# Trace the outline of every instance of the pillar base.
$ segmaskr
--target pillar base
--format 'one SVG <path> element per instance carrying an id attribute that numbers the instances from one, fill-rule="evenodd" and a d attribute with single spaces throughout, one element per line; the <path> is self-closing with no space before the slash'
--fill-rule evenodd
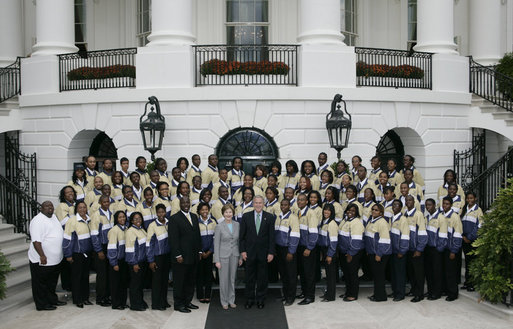
<path id="1" fill-rule="evenodd" d="M 78 51 L 78 48 L 72 44 L 56 42 L 48 43 L 50 42 L 42 42 L 35 44 L 32 48 L 33 52 L 31 56 L 33 57 L 40 56 L 51 55 L 55 55 L 69 53 L 74 53 Z"/>
<path id="2" fill-rule="evenodd" d="M 136 63 L 137 89 L 160 88 L 189 88 L 194 86 L 193 50 L 191 46 L 184 45 L 180 46 L 178 45 L 172 46 L 149 47 L 139 47 L 136 57 Z"/>
<path id="3" fill-rule="evenodd" d="M 157 46 L 182 45 L 192 45 L 195 41 L 195 36 L 191 34 L 178 31 L 160 31 L 151 33 L 148 37 L 149 42 L 147 45 L 148 47 Z"/>
<path id="4" fill-rule="evenodd" d="M 0 68 L 8 66 L 12 64 L 16 61 L 17 57 L 0 57 Z"/>
<path id="5" fill-rule="evenodd" d="M 21 80 L 23 82 L 21 91 L 22 95 L 40 94 L 59 93 L 59 64 L 58 57 L 54 55 L 45 55 L 47 56 L 40 55 L 40 56 L 22 59 Z"/>
<path id="6" fill-rule="evenodd" d="M 433 76 L 432 87 L 433 91 L 458 92 L 469 93 L 469 61 L 467 57 L 450 55 L 451 54 L 434 54 L 432 62 L 433 66 L 433 71 L 432 78 Z"/>
<path id="7" fill-rule="evenodd" d="M 338 32 L 335 32 L 331 30 L 314 30 L 307 33 L 298 35 L 297 39 L 299 43 L 306 44 L 339 44 L 343 43 L 344 35 Z"/>
<path id="8" fill-rule="evenodd" d="M 349 47 L 340 42 L 337 44 L 302 44 L 299 48 L 299 73 L 300 71 L 299 82 L 300 86 L 311 87 L 323 87 L 356 88 L 356 55 L 354 51 L 354 47 Z"/>
<path id="9" fill-rule="evenodd" d="M 458 52 L 456 51 L 457 45 L 452 42 L 447 43 L 443 42 L 439 42 L 435 43 L 423 44 L 418 44 L 414 46 L 414 50 L 418 52 L 426 52 L 444 54 L 449 54 L 458 55 Z"/>

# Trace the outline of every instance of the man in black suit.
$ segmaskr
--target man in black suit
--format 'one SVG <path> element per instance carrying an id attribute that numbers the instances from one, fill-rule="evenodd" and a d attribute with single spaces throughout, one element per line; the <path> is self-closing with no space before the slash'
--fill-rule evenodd
<path id="1" fill-rule="evenodd" d="M 253 200 L 254 211 L 243 215 L 240 225 L 239 242 L 241 255 L 246 264 L 246 284 L 245 293 L 247 301 L 245 307 L 247 309 L 251 308 L 256 300 L 258 309 L 264 308 L 264 301 L 268 285 L 268 265 L 273 259 L 275 251 L 274 230 L 275 220 L 275 216 L 267 212 L 263 211 L 264 204 L 264 200 L 262 196 L 255 196 Z M 256 295 L 255 292 L 255 284 L 256 286 Z"/>
<path id="2" fill-rule="evenodd" d="M 174 281 L 173 298 L 174 296 L 174 309 L 183 313 L 190 313 L 192 309 L 198 309 L 198 306 L 191 303 L 194 294 L 195 278 L 195 269 L 198 263 L 201 252 L 201 242 L 199 224 L 197 215 L 189 212 L 190 206 L 190 200 L 186 195 L 180 199 L 180 211 L 173 215 L 169 221 L 169 241 L 171 253 L 171 258 Z"/>

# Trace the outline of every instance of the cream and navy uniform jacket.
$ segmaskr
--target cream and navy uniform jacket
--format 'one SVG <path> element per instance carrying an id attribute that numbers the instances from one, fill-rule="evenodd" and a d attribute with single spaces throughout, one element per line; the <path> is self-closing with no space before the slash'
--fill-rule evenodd
<path id="1" fill-rule="evenodd" d="M 237 170 L 233 169 L 228 172 L 227 181 L 229 182 L 231 190 L 230 189 L 230 194 L 233 194 L 239 189 L 243 186 L 243 179 L 245 175 L 244 171 L 242 170 Z"/>
<path id="2" fill-rule="evenodd" d="M 384 209 L 384 217 L 388 223 L 390 223 L 393 216 L 392 205 L 394 200 L 390 200 L 390 201 L 383 200 L 381 204 L 383 205 Z M 404 203 L 403 204 L 404 206 Z"/>
<path id="3" fill-rule="evenodd" d="M 476 240 L 478 236 L 478 230 L 481 226 L 481 218 L 483 217 L 483 213 L 480 207 L 476 204 L 470 208 L 467 205 L 467 210 L 465 214 L 462 218 L 462 223 L 463 233 L 462 235 L 472 242 Z"/>
<path id="4" fill-rule="evenodd" d="M 154 202 L 155 208 L 156 210 L 156 206 L 159 204 L 163 204 L 166 208 L 166 218 L 169 219 L 171 215 L 171 209 L 172 211 L 171 205 L 171 201 L 169 197 L 163 198 L 165 197 L 157 197 Z"/>
<path id="5" fill-rule="evenodd" d="M 428 212 L 426 216 L 427 225 L 428 241 L 427 245 L 436 248 L 440 253 L 447 247 L 448 230 L 447 221 L 439 211 L 440 210 L 436 210 L 435 213 L 431 214 Z"/>
<path id="6" fill-rule="evenodd" d="M 374 183 L 367 178 L 364 179 L 356 184 L 357 192 L 357 199 L 359 203 L 361 203 L 365 202 L 364 194 L 365 190 L 365 189 L 370 188 L 373 190 L 374 194 L 376 193 L 375 191 L 376 189 Z"/>
<path id="7" fill-rule="evenodd" d="M 300 174 L 298 173 L 294 173 L 293 175 L 289 175 L 287 174 L 283 176 L 283 179 L 284 189 L 288 187 L 293 188 L 295 191 L 297 188 L 297 186 L 300 178 Z"/>
<path id="8" fill-rule="evenodd" d="M 357 173 L 357 168 L 352 168 L 350 172 L 350 173 L 352 180 L 352 184 L 356 185 L 360 180 Z"/>
<path id="9" fill-rule="evenodd" d="M 461 248 L 462 244 L 462 235 L 463 231 L 462 226 L 462 222 L 459 215 L 452 209 L 449 212 L 441 214 L 442 220 L 445 220 L 447 223 L 447 244 L 446 249 L 453 253 L 458 253 Z"/>
<path id="10" fill-rule="evenodd" d="M 371 169 L 368 174 L 368 178 L 370 182 L 374 184 L 375 186 L 379 185 L 379 176 L 383 170 L 380 168 L 376 169 Z"/>
<path id="11" fill-rule="evenodd" d="M 86 254 L 92 251 L 92 245 L 89 225 L 90 217 L 86 214 L 86 220 L 80 217 L 73 216 L 67 221 L 64 229 L 63 240 L 63 254 L 64 258 L 72 257 L 73 253 L 79 253 Z"/>
<path id="12" fill-rule="evenodd" d="M 157 169 L 157 173 L 158 172 L 160 177 L 158 181 L 165 182 L 171 187 L 171 178 L 167 172 L 161 172 L 161 171 Z"/>
<path id="13" fill-rule="evenodd" d="M 365 202 L 362 204 L 363 210 L 361 214 L 361 218 L 364 226 L 366 226 L 368 222 L 368 221 L 372 214 L 372 208 L 376 203 L 371 200 L 372 201 Z"/>
<path id="14" fill-rule="evenodd" d="M 119 202 L 123 197 L 122 191 L 123 185 L 113 185 L 111 192 L 111 197 L 117 202 Z M 135 195 L 134 196 L 135 198 Z"/>
<path id="15" fill-rule="evenodd" d="M 126 239 L 125 252 L 125 259 L 128 264 L 132 266 L 145 263 L 147 259 L 146 246 L 147 234 L 143 227 L 132 226 L 126 230 L 125 241 Z"/>
<path id="16" fill-rule="evenodd" d="M 145 200 L 143 201 L 137 205 L 136 210 L 137 211 L 141 213 L 143 217 L 143 226 L 145 230 L 147 230 L 150 223 L 154 221 L 157 217 L 155 207 L 156 205 L 154 201 L 151 206 L 147 204 Z"/>
<path id="17" fill-rule="evenodd" d="M 424 189 L 425 187 L 425 183 L 423 178 L 421 174 L 418 169 L 417 169 L 413 166 L 410 168 L 413 172 L 413 181 L 418 185 L 420 185 L 421 189 Z M 403 170 L 402 168 L 401 173 L 403 176 L 404 178 L 404 168 Z"/>
<path id="18" fill-rule="evenodd" d="M 310 178 L 310 179 L 312 190 L 317 191 L 319 190 L 320 185 L 320 181 L 319 176 L 318 176 L 314 173 L 310 173 L 312 174 L 306 176 Z"/>
<path id="19" fill-rule="evenodd" d="M 384 255 L 390 255 L 392 251 L 390 236 L 389 226 L 384 217 L 379 217 L 377 218 L 371 218 L 365 229 L 365 233 L 364 240 L 366 250 L 369 255 L 378 255 L 380 258 Z"/>
<path id="20" fill-rule="evenodd" d="M 441 206 L 443 198 L 448 195 L 448 185 L 449 184 L 445 183 L 438 188 L 437 196 L 438 204 L 440 204 Z M 461 198 L 461 200 L 465 200 L 465 193 L 461 186 L 458 183 L 458 187 L 457 196 L 458 194 Z"/>
<path id="21" fill-rule="evenodd" d="M 350 218 L 345 219 L 339 224 L 338 231 L 338 247 L 340 251 L 344 254 L 348 254 L 354 256 L 361 250 L 365 248 L 363 237 L 365 230 L 365 228 L 360 218 L 357 217 L 349 219 Z"/>
<path id="22" fill-rule="evenodd" d="M 126 245 L 125 237 L 125 233 L 126 227 L 118 224 L 111 229 L 108 234 L 108 238 L 107 255 L 111 266 L 116 266 L 120 260 L 125 260 L 125 243 Z"/>
<path id="23" fill-rule="evenodd" d="M 333 257 L 336 255 L 338 242 L 338 226 L 337 222 L 333 219 L 334 220 L 327 219 L 323 219 L 319 228 L 319 235 L 317 243 L 321 248 L 328 248 L 326 256 L 329 257 Z"/>
<path id="24" fill-rule="evenodd" d="M 147 261 L 150 263 L 155 261 L 155 256 L 158 256 L 170 253 L 170 249 L 168 239 L 168 219 L 166 218 L 165 224 L 161 224 L 157 219 L 149 225 L 147 232 L 146 248 L 147 256 Z"/>
<path id="25" fill-rule="evenodd" d="M 377 184 L 375 190 L 375 198 L 377 203 L 381 203 L 384 199 L 384 189 L 383 185 L 379 184 Z M 388 181 L 386 185 L 387 187 L 392 186 Z"/>
<path id="26" fill-rule="evenodd" d="M 218 170 L 217 168 L 212 166 L 209 164 L 201 174 L 202 180 L 202 187 L 205 188 L 212 189 L 213 185 L 219 181 Z"/>
<path id="27" fill-rule="evenodd" d="M 199 176 L 201 177 L 202 172 L 200 168 L 196 167 L 195 165 L 191 165 L 191 167 L 188 171 L 187 173 L 187 177 L 186 181 L 188 182 L 190 186 L 193 186 L 193 178 L 197 176 Z"/>
<path id="28" fill-rule="evenodd" d="M 312 250 L 316 246 L 318 235 L 318 223 L 317 219 L 309 216 L 309 208 L 310 207 L 306 206 L 298 211 L 298 217 L 300 228 L 300 238 L 299 245 L 307 249 Z"/>
<path id="29" fill-rule="evenodd" d="M 139 203 L 135 199 L 129 200 L 125 198 L 124 198 L 118 202 L 116 206 L 116 210 L 114 211 L 124 211 L 127 217 L 127 220 L 133 212 L 137 211 L 137 207 Z"/>
<path id="30" fill-rule="evenodd" d="M 98 253 L 105 250 L 108 243 L 108 234 L 114 225 L 114 219 L 113 217 L 114 213 L 110 209 L 105 211 L 102 207 L 97 210 L 91 216 L 90 228 L 91 238 L 93 246 L 94 251 Z"/>
<path id="31" fill-rule="evenodd" d="M 139 184 L 139 188 L 137 188 L 134 186 L 132 186 L 133 196 L 134 199 L 139 203 L 143 201 L 144 199 L 144 190 L 143 186 Z"/>
<path id="32" fill-rule="evenodd" d="M 86 167 L 85 170 L 85 175 L 87 182 L 87 186 L 86 186 L 89 191 L 93 190 L 94 186 L 94 179 L 99 173 L 95 170 L 90 170 L 90 169 Z"/>
<path id="33" fill-rule="evenodd" d="M 98 176 L 102 178 L 104 184 L 107 184 L 111 186 L 112 188 L 112 181 L 111 177 L 113 173 L 114 172 L 108 173 L 104 172 L 99 173 Z"/>
<path id="34" fill-rule="evenodd" d="M 283 247 L 287 247 L 288 253 L 292 254 L 296 253 L 299 242 L 300 236 L 299 220 L 297 216 L 291 211 L 287 212 L 289 213 L 284 214 L 280 212 L 275 222 L 275 243 L 279 246 Z"/>
<path id="35" fill-rule="evenodd" d="M 211 216 L 209 216 L 205 222 L 200 215 L 198 217 L 199 226 L 201 238 L 202 252 L 206 252 L 210 251 L 212 254 L 214 251 L 214 236 L 215 230 L 217 223 L 216 219 Z"/>
<path id="36" fill-rule="evenodd" d="M 132 184 L 130 180 L 130 172 L 124 172 L 124 171 L 120 169 L 119 171 L 121 172 L 123 180 L 122 184 L 127 186 L 131 186 Z M 140 181 L 141 186 L 145 186 L 141 183 Z"/>
<path id="37" fill-rule="evenodd" d="M 144 187 L 144 188 L 148 186 L 150 183 L 150 178 L 149 174 L 145 171 L 144 172 L 138 169 L 136 169 L 135 172 L 137 172 L 140 176 L 140 185 Z M 130 183 L 131 185 L 131 182 Z"/>
<path id="38" fill-rule="evenodd" d="M 416 251 L 423 252 L 427 243 L 428 238 L 427 234 L 426 225 L 426 219 L 423 214 L 423 213 L 414 208 L 410 210 L 406 210 L 404 216 L 407 218 L 410 232 L 409 251 L 415 252 Z"/>
<path id="39" fill-rule="evenodd" d="M 219 197 L 219 199 L 215 201 L 211 208 L 211 213 L 214 218 L 219 219 L 223 217 L 222 212 L 222 208 L 225 204 L 229 203 L 229 200 L 225 200 Z"/>
<path id="40" fill-rule="evenodd" d="M 334 178 L 336 177 L 335 171 L 333 169 L 329 164 L 330 163 L 326 163 L 322 166 L 319 166 L 317 169 L 317 173 L 318 177 L 321 177 L 323 171 L 327 170 L 331 172 Z"/>
<path id="41" fill-rule="evenodd" d="M 408 219 L 400 212 L 393 215 L 392 220 L 390 226 L 390 238 L 392 249 L 392 254 L 398 254 L 405 255 L 409 249 L 410 229 L 409 231 Z"/>
<path id="42" fill-rule="evenodd" d="M 344 213 L 344 212 L 343 208 L 341 204 L 333 200 L 330 202 L 324 202 L 327 203 L 332 204 L 335 210 L 335 220 L 337 223 L 338 224 L 342 221 Z"/>
<path id="43" fill-rule="evenodd" d="M 76 196 L 76 201 L 84 200 L 86 195 L 89 190 L 88 189 L 86 184 L 85 186 L 85 181 L 77 181 L 76 183 L 70 180 L 67 184 L 67 185 L 71 186 L 75 190 Z"/>
<path id="44" fill-rule="evenodd" d="M 274 200 L 270 202 L 268 200 L 265 204 L 265 211 L 270 213 L 278 217 L 281 212 L 280 204 L 277 198 L 274 199 Z"/>
<path id="45" fill-rule="evenodd" d="M 177 198 L 177 189 L 180 182 L 176 180 L 173 178 L 171 178 L 171 183 L 169 187 L 170 191 L 169 193 L 171 200 L 173 200 Z"/>
<path id="46" fill-rule="evenodd" d="M 331 186 L 333 186 L 333 184 L 327 183 L 322 183 L 321 181 L 318 192 L 320 193 L 322 201 L 323 202 L 325 201 L 325 197 L 326 189 Z"/>
<path id="47" fill-rule="evenodd" d="M 86 204 L 89 211 L 93 204 L 97 204 L 99 199 L 102 194 L 101 191 L 100 191 L 93 187 L 93 189 L 87 193 L 84 201 Z"/>
<path id="48" fill-rule="evenodd" d="M 196 189 L 193 185 L 190 192 L 190 198 L 191 206 L 193 206 L 199 203 L 200 194 L 203 189 Z"/>
<path id="49" fill-rule="evenodd" d="M 263 176 L 259 177 L 255 177 L 253 180 L 253 187 L 256 188 L 260 189 L 261 191 L 265 193 L 265 191 L 268 185 L 267 182 L 267 178 Z"/>
<path id="50" fill-rule="evenodd" d="M 98 200 L 89 207 L 88 212 L 90 215 L 97 211 L 100 207 L 100 205 L 99 200 Z M 109 208 L 110 210 L 115 212 L 118 202 L 116 202 L 113 198 L 109 197 L 109 201 L 110 203 Z"/>
<path id="51" fill-rule="evenodd" d="M 235 206 L 237 206 L 242 202 L 243 198 L 242 193 L 242 189 L 239 189 L 234 195 L 233 193 L 232 199 L 235 204 Z M 255 193 L 255 196 L 261 196 L 265 198 L 264 192 L 261 189 L 254 186 L 253 185 L 253 189 Z"/>
<path id="52" fill-rule="evenodd" d="M 410 197 L 410 195 L 414 197 L 414 206 L 418 211 L 423 212 L 423 210 L 418 200 L 413 195 L 409 194 Z M 402 211 L 404 213 L 405 213 L 407 209 L 406 206 L 406 197 L 403 195 L 402 194 L 399 198 L 399 199 L 402 203 L 403 206 Z"/>
<path id="53" fill-rule="evenodd" d="M 240 223 L 242 219 L 243 214 L 254 211 L 253 202 L 251 201 L 250 203 L 246 204 L 245 202 L 241 202 L 236 208 L 235 211 L 235 215 L 234 219 L 238 222 Z"/>
<path id="54" fill-rule="evenodd" d="M 399 186 L 403 181 L 404 183 L 404 179 L 403 175 L 395 170 L 392 172 L 390 172 L 388 173 L 389 177 L 388 181 L 391 185 L 395 187 Z M 395 191 L 396 193 L 398 192 L 396 191 Z"/>
<path id="55" fill-rule="evenodd" d="M 73 204 L 65 200 L 65 202 L 60 202 L 55 211 L 55 214 L 60 223 L 63 228 L 65 227 L 66 223 L 69 219 L 71 217 L 74 215 L 75 204 Z"/>
<path id="56" fill-rule="evenodd" d="M 354 198 L 350 200 L 347 200 L 347 199 L 341 204 L 344 212 L 350 204 L 355 204 L 358 208 L 360 214 L 364 213 L 363 212 L 363 207 L 361 203 L 356 200 L 358 199 Z"/>
<path id="57" fill-rule="evenodd" d="M 219 196 L 218 194 L 220 186 L 226 187 L 228 190 L 229 195 L 228 198 L 230 201 L 232 198 L 231 189 L 229 183 L 221 180 L 217 181 L 219 182 L 214 183 L 211 191 L 212 193 L 212 200 L 218 200 Z M 202 186 L 204 189 L 203 185 L 202 183 Z"/>

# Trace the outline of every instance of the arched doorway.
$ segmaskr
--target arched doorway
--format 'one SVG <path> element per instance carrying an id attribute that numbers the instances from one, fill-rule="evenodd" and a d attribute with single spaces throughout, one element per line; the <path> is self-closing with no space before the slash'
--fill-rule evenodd
<path id="1" fill-rule="evenodd" d="M 103 132 L 99 130 L 82 130 L 74 136 L 68 148 L 68 152 L 69 170 L 75 170 L 76 166 L 84 163 L 85 159 L 88 155 L 94 155 L 97 159 L 97 171 L 102 169 L 103 160 L 107 158 L 113 159 L 117 159 L 117 150 L 111 138 Z"/>
<path id="2" fill-rule="evenodd" d="M 103 161 L 106 159 L 110 159 L 115 160 L 118 158 L 117 153 L 117 149 L 114 144 L 112 140 L 108 135 L 103 132 L 99 132 L 93 140 L 90 147 L 89 151 L 89 155 L 95 156 L 97 160 L 97 170 L 101 171 L 103 166 Z M 116 164 L 114 160 L 113 167 L 115 171 Z"/>
<path id="3" fill-rule="evenodd" d="M 230 131 L 221 138 L 216 148 L 216 153 L 219 159 L 219 168 L 225 167 L 230 168 L 233 157 L 238 156 L 242 158 L 244 163 L 244 172 L 253 173 L 254 167 L 259 164 L 263 164 L 268 166 L 279 157 L 278 149 L 272 137 L 267 134 L 262 130 L 254 128 L 239 128 Z"/>
<path id="4" fill-rule="evenodd" d="M 389 159 L 395 159 L 397 164 L 397 169 L 398 171 L 403 168 L 403 158 L 405 154 L 404 145 L 399 135 L 393 130 L 389 130 L 386 134 L 382 136 L 376 148 L 376 155 L 380 158 L 381 166 L 383 170 L 387 171 L 387 163 Z"/>

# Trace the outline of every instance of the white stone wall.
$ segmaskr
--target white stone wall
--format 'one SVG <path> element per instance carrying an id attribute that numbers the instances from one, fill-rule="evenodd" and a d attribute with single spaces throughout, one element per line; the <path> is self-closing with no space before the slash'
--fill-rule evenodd
<path id="1" fill-rule="evenodd" d="M 513 146 L 513 142 L 506 137 L 493 131 L 486 130 L 486 146 L 487 166 L 489 167 L 495 163 L 498 160 L 508 151 L 509 147 Z"/>
<path id="2" fill-rule="evenodd" d="M 206 166 L 206 158 L 215 148 L 220 138 L 232 129 L 240 127 L 255 127 L 263 130 L 273 137 L 279 149 L 280 159 L 283 165 L 288 158 L 300 162 L 306 159 L 316 160 L 319 152 L 327 151 L 330 163 L 336 160 L 336 152 L 330 148 L 325 127 L 325 117 L 329 109 L 334 90 L 326 90 L 322 93 L 306 88 L 279 88 L 267 87 L 255 92 L 256 98 L 245 97 L 244 93 L 235 91 L 248 91 L 247 88 L 220 88 L 216 97 L 202 94 L 210 88 L 197 88 L 189 91 L 197 95 L 186 100 L 175 100 L 169 95 L 158 95 L 162 111 L 166 118 L 166 131 L 163 150 L 155 155 L 167 158 L 170 170 L 179 156 L 191 157 L 196 152 L 202 157 L 202 167 Z M 417 157 L 417 166 L 426 179 L 428 196 L 433 196 L 437 189 L 444 171 L 452 166 L 453 148 L 461 149 L 469 147 L 470 133 L 466 118 L 470 106 L 451 101 L 449 95 L 445 95 L 448 103 L 434 103 L 420 99 L 435 92 L 425 91 L 416 97 L 419 101 L 402 100 L 399 94 L 394 101 L 382 96 L 399 91 L 368 88 L 360 88 L 352 93 L 348 89 L 346 94 L 348 111 L 353 115 L 353 128 L 348 149 L 343 150 L 341 157 L 347 161 L 355 154 L 362 156 L 364 165 L 368 165 L 381 136 L 391 129 L 397 131 L 405 146 L 405 152 Z M 135 158 L 139 155 L 150 156 L 143 150 L 138 124 L 145 105 L 144 96 L 137 101 L 99 102 L 31 106 L 30 97 L 22 102 L 23 126 L 21 137 L 23 152 L 37 152 L 38 157 L 39 199 L 56 199 L 60 189 L 71 177 L 72 164 L 87 154 L 93 138 L 100 131 L 104 131 L 113 141 L 118 150 L 118 157 L 127 156 L 130 160 L 133 171 Z M 132 93 L 136 92 L 124 90 L 117 93 Z"/>

